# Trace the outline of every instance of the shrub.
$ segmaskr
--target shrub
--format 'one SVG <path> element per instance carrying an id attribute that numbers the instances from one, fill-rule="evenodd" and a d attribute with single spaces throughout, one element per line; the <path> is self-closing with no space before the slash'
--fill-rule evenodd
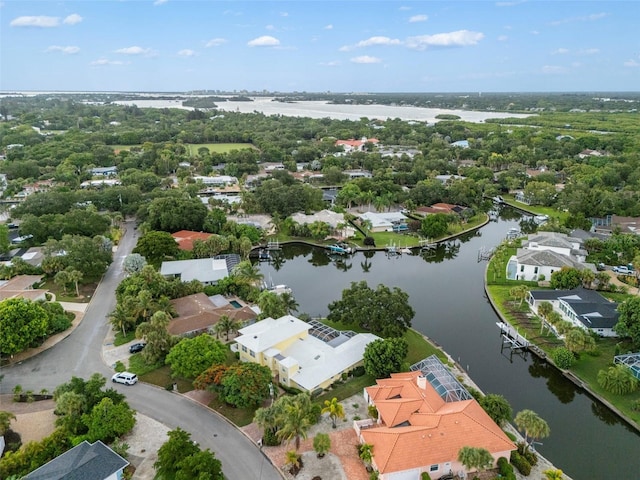
<path id="1" fill-rule="evenodd" d="M 365 374 L 365 370 L 363 365 L 359 365 L 361 366 L 357 366 L 352 372 L 352 375 L 355 377 L 360 377 L 364 375 Z"/>
<path id="2" fill-rule="evenodd" d="M 575 360 L 574 354 L 566 347 L 562 346 L 554 349 L 552 353 L 552 357 L 554 362 L 558 367 L 562 369 L 566 369 L 570 368 L 573 364 Z"/>
<path id="3" fill-rule="evenodd" d="M 431 480 L 431 478 L 428 472 L 422 472 L 421 475 L 421 480 Z"/>
<path id="4" fill-rule="evenodd" d="M 631 405 L 632 410 L 636 411 L 640 411 L 640 399 L 636 399 L 638 400 L 634 400 Z"/>
<path id="5" fill-rule="evenodd" d="M 371 246 L 375 247 L 375 239 L 372 237 L 368 236 L 364 238 L 364 242 L 363 242 L 365 246 Z"/>
<path id="6" fill-rule="evenodd" d="M 115 364 L 114 366 L 114 370 L 117 372 L 122 372 L 126 371 L 126 367 L 123 362 L 118 360 Z"/>
<path id="7" fill-rule="evenodd" d="M 517 451 L 512 451 L 510 460 L 512 465 L 523 475 L 528 476 L 531 471 L 531 464 L 527 461 L 525 457 L 521 456 Z"/>
<path id="8" fill-rule="evenodd" d="M 262 440 L 264 446 L 279 446 L 281 443 L 277 436 L 277 434 L 271 429 L 265 429 Z"/>
<path id="9" fill-rule="evenodd" d="M 513 467 L 505 457 L 499 457 L 497 464 L 499 472 L 500 478 L 504 478 L 507 480 L 517 480 L 514 472 Z"/>

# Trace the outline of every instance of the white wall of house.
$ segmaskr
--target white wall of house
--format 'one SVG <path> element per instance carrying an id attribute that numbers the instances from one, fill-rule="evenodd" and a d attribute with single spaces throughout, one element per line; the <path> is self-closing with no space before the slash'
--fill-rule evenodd
<path id="1" fill-rule="evenodd" d="M 543 275 L 545 280 L 549 281 L 553 272 L 558 270 L 558 267 L 540 266 L 536 266 L 517 263 L 517 271 L 516 275 L 518 280 L 535 281 L 540 280 L 540 276 Z"/>

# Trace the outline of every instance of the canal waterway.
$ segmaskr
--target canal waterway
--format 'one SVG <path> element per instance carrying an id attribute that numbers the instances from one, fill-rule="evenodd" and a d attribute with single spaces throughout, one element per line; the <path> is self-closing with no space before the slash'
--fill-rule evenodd
<path id="1" fill-rule="evenodd" d="M 503 394 L 511 404 L 515 413 L 525 408 L 533 410 L 548 422 L 552 434 L 536 447 L 547 459 L 574 479 L 623 479 L 640 478 L 640 436 L 605 407 L 573 384 L 552 367 L 529 354 L 511 354 L 508 349 L 501 350 L 502 341 L 496 324 L 498 320 L 485 295 L 483 282 L 486 263 L 477 261 L 480 249 L 494 247 L 502 241 L 511 227 L 520 227 L 517 215 L 510 211 L 508 219 L 503 215 L 478 231 L 441 245 L 435 252 L 390 257 L 384 252 L 360 252 L 348 258 L 332 258 L 325 250 L 297 245 L 284 247 L 278 262 L 260 265 L 266 281 L 291 286 L 300 310 L 314 316 L 326 316 L 328 304 L 341 297 L 341 292 L 353 282 L 364 280 L 373 288 L 381 283 L 391 287 L 398 287 L 409 294 L 409 300 L 416 313 L 412 326 L 439 344 L 466 369 L 476 384 L 486 393 Z"/>

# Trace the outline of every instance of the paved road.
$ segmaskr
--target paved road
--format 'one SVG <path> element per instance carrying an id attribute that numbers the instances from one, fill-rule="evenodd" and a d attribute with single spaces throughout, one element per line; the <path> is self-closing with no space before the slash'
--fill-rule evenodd
<path id="1" fill-rule="evenodd" d="M 54 347 L 18 364 L 2 368 L 0 373 L 5 376 L 0 384 L 0 393 L 11 393 L 15 385 L 20 384 L 24 390 L 39 391 L 45 387 L 51 392 L 57 385 L 67 382 L 74 376 L 86 378 L 97 371 L 109 379 L 113 372 L 102 360 L 102 347 L 109 328 L 106 318 L 115 306 L 115 289 L 123 277 L 122 262 L 135 246 L 138 234 L 131 222 L 127 222 L 125 234 L 121 240 L 113 261 L 88 306 L 83 320 L 73 333 Z M 148 385 L 139 383 L 131 388 L 116 384 L 116 389 L 127 395 L 127 399 L 132 408 L 173 428 L 179 427 L 191 433 L 193 439 L 203 448 L 208 448 L 215 452 L 217 458 L 221 460 L 225 477 L 234 480 L 281 480 L 282 476 L 247 437 L 224 419 L 196 403 L 179 395 Z"/>

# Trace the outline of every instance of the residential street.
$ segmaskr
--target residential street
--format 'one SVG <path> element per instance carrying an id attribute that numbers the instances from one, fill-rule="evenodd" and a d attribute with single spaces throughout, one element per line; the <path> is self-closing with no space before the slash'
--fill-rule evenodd
<path id="1" fill-rule="evenodd" d="M 0 374 L 5 376 L 0 384 L 0 393 L 9 394 L 18 383 L 26 390 L 37 392 L 45 388 L 51 391 L 58 385 L 68 381 L 74 376 L 86 378 L 97 372 L 109 379 L 114 371 L 102 361 L 103 343 L 110 327 L 105 318 L 115 305 L 115 290 L 123 275 L 122 262 L 134 247 L 139 236 L 133 222 L 125 222 L 126 233 L 121 240 L 113 261 L 88 306 L 81 323 L 70 335 L 53 347 L 31 358 L 1 369 Z M 131 387 L 108 383 L 124 394 L 132 408 L 172 428 L 180 427 L 191 433 L 192 439 L 200 444 L 201 448 L 210 448 L 221 461 L 225 476 L 230 479 L 256 480 L 260 479 L 271 480 L 282 479 L 281 475 L 262 454 L 253 442 L 227 420 L 185 397 L 159 388 L 141 383 Z"/>

